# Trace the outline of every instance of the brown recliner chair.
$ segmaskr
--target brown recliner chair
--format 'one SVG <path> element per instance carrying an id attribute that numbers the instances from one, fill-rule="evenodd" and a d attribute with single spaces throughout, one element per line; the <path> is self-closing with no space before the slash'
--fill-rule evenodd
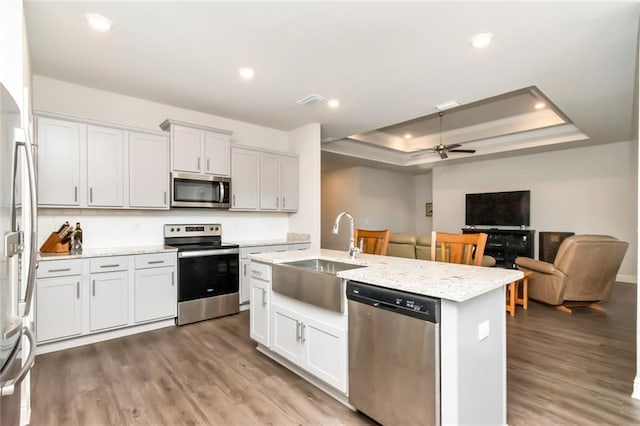
<path id="1" fill-rule="evenodd" d="M 571 313 L 571 306 L 586 305 L 595 310 L 606 311 L 598 302 L 606 302 L 613 289 L 616 276 L 629 244 L 611 236 L 599 235 L 577 235 L 567 238 L 561 243 L 553 264 L 524 257 L 518 257 L 515 262 L 521 270 L 533 272 L 528 279 L 529 285 L 528 294 L 530 298 L 552 305 L 563 311 Z"/>

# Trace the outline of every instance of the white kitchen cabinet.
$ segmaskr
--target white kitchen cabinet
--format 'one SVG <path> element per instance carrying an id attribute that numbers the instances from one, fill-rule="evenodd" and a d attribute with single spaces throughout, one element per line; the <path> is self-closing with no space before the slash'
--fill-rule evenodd
<path id="1" fill-rule="evenodd" d="M 232 132 L 171 120 L 166 120 L 159 126 L 164 130 L 170 130 L 171 138 L 171 170 L 175 171 L 225 176 L 230 176 L 230 145 Z"/>
<path id="2" fill-rule="evenodd" d="M 138 323 L 167 318 L 175 317 L 177 313 L 177 299 L 176 270 L 175 266 L 177 262 L 175 253 L 157 253 L 136 256 L 135 261 L 134 302 L 134 321 Z"/>
<path id="3" fill-rule="evenodd" d="M 37 323 L 36 334 L 38 343 L 45 341 L 72 337 L 80 335 L 82 331 L 82 320 L 81 287 L 82 277 L 77 275 L 53 277 L 54 278 L 39 277 L 37 281 L 36 317 Z"/>
<path id="4" fill-rule="evenodd" d="M 295 310 L 275 302 L 271 306 L 271 350 L 332 386 L 343 392 L 347 391 L 347 331 L 304 314 L 299 310 Z"/>
<path id="5" fill-rule="evenodd" d="M 49 118 L 39 117 L 36 122 L 37 130 L 38 158 L 38 203 L 42 206 L 79 206 L 81 192 L 81 150 L 84 146 L 86 138 L 86 125 L 78 123 Z"/>
<path id="6" fill-rule="evenodd" d="M 126 132 L 118 129 L 89 125 L 87 129 L 87 173 L 88 195 L 87 206 L 92 207 L 125 207 L 125 154 Z"/>
<path id="7" fill-rule="evenodd" d="M 129 206 L 135 208 L 150 208 L 169 209 L 169 139 L 164 136 L 143 133 L 129 132 Z"/>
<path id="8" fill-rule="evenodd" d="M 298 193 L 299 183 L 299 175 L 298 156 L 283 155 L 280 155 L 280 198 L 281 196 L 280 210 L 287 211 L 297 211 L 299 197 Z"/>
<path id="9" fill-rule="evenodd" d="M 258 174 L 259 158 L 258 151 L 232 146 L 231 149 L 231 210 L 258 210 Z"/>
<path id="10" fill-rule="evenodd" d="M 90 331 L 92 332 L 115 327 L 127 325 L 128 321 L 128 271 L 118 271 L 116 272 L 110 272 L 91 274 L 90 319 Z"/>
<path id="11" fill-rule="evenodd" d="M 270 284 L 271 280 L 271 266 L 264 264 L 253 262 L 251 263 L 250 296 L 250 337 L 255 341 L 263 345 L 268 347 L 270 343 L 270 338 L 271 298 L 270 296 L 271 288 Z"/>
<path id="12" fill-rule="evenodd" d="M 259 183 L 260 187 L 259 206 L 261 210 L 278 210 L 280 205 L 280 158 L 279 154 L 263 152 L 259 153 Z"/>

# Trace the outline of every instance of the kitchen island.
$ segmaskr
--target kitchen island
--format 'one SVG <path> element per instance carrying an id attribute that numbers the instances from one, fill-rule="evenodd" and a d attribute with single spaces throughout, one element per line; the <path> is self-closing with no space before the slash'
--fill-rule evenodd
<path id="1" fill-rule="evenodd" d="M 442 424 L 506 424 L 506 344 L 505 285 L 523 277 L 522 271 L 441 263 L 419 260 L 362 254 L 353 260 L 344 252 L 323 249 L 294 252 L 268 253 L 251 256 L 251 337 L 258 342 L 258 350 L 283 364 L 343 402 L 348 402 L 347 323 L 346 295 L 344 290 L 343 312 L 333 312 L 303 303 L 272 291 L 271 272 L 273 265 L 311 259 L 321 259 L 364 266 L 360 268 L 336 272 L 344 285 L 350 280 L 440 299 L 440 416 Z M 319 346 L 321 340 L 324 354 L 313 353 Z M 287 327 L 291 329 L 292 339 L 286 339 Z M 389 366 L 385 374 L 393 374 L 393 366 Z M 298 324 L 303 324 L 302 339 Z M 309 328 L 309 334 L 304 333 L 304 328 Z M 315 336 L 319 342 L 310 341 Z"/>

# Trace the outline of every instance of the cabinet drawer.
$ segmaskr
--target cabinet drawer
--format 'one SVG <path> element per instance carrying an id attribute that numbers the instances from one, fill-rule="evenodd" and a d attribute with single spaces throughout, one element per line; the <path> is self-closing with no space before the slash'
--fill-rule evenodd
<path id="1" fill-rule="evenodd" d="M 37 271 L 37 277 L 42 278 L 57 277 L 75 275 L 80 275 L 82 272 L 82 261 L 78 259 L 74 260 L 41 261 L 40 260 Z"/>
<path id="2" fill-rule="evenodd" d="M 91 259 L 90 264 L 90 272 L 93 273 L 105 272 L 122 271 L 128 269 L 129 258 L 126 256 L 115 256 L 111 257 L 107 257 L 95 258 Z"/>
<path id="3" fill-rule="evenodd" d="M 297 250 L 305 250 L 310 249 L 310 243 L 298 243 L 294 244 L 289 244 L 289 249 L 290 251 Z"/>
<path id="4" fill-rule="evenodd" d="M 255 254 L 266 253 L 270 251 L 270 246 L 258 246 L 254 247 L 245 247 L 240 249 L 240 258 L 247 258 L 251 254 Z"/>
<path id="5" fill-rule="evenodd" d="M 169 253 L 155 253 L 135 256 L 134 262 L 135 264 L 135 269 L 140 269 L 162 267 L 175 266 L 177 256 L 175 252 Z"/>
<path id="6" fill-rule="evenodd" d="M 267 282 L 271 282 L 271 266 L 266 264 L 251 261 L 250 266 L 250 276 L 253 278 L 259 279 Z"/>
<path id="7" fill-rule="evenodd" d="M 285 252 L 293 249 L 287 244 L 282 244 L 280 245 L 276 245 L 270 246 L 270 251 L 273 252 Z"/>

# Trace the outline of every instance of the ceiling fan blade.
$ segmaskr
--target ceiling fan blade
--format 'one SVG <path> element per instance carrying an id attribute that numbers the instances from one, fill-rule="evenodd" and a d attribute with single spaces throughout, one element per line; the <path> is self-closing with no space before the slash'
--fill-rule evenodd
<path id="1" fill-rule="evenodd" d="M 446 148 L 447 150 L 452 151 L 450 150 L 463 146 L 460 144 L 454 144 L 450 145 L 447 145 Z"/>
<path id="2" fill-rule="evenodd" d="M 469 149 L 450 149 L 447 151 L 451 152 L 466 153 L 475 153 L 476 151 L 477 150 Z"/>
<path id="3" fill-rule="evenodd" d="M 447 151 L 445 150 L 441 150 L 440 152 L 439 150 L 439 154 L 441 158 L 442 159 L 446 159 L 448 158 Z"/>

